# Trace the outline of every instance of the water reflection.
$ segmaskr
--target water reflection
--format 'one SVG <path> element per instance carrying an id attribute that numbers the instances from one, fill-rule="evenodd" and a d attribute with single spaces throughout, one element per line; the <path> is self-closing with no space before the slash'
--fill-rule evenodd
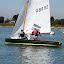
<path id="1" fill-rule="evenodd" d="M 54 54 L 52 52 L 54 52 L 54 49 L 53 48 L 51 49 L 50 48 L 45 48 L 45 47 L 34 47 L 34 46 L 28 46 L 28 47 L 17 48 L 16 50 L 19 56 L 18 57 L 22 61 L 21 64 L 53 64 L 54 60 L 52 60 L 53 59 L 52 55 Z M 51 60 L 52 60 L 52 61 Z"/>

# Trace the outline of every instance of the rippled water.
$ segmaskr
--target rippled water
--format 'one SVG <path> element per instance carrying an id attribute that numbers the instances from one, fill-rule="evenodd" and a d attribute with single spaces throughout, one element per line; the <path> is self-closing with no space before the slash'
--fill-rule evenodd
<path id="1" fill-rule="evenodd" d="M 15 45 L 5 45 L 5 39 L 6 37 L 10 37 L 10 36 L 12 32 L 13 28 L 9 27 L 0 27 L 0 64 L 64 64 L 64 35 L 61 30 L 62 29 L 53 29 L 51 30 L 55 32 L 55 35 L 48 35 L 50 34 L 41 35 L 43 36 L 39 38 L 43 40 L 43 39 L 46 40 L 44 39 L 51 40 L 57 40 L 62 42 L 62 47 L 54 48 L 50 47 L 36 46 L 29 46 Z"/>

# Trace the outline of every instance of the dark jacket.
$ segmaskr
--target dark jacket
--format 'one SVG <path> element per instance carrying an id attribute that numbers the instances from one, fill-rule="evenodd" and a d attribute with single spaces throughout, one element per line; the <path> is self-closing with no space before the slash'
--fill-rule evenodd
<path id="1" fill-rule="evenodd" d="M 21 38 L 22 37 L 26 36 L 25 35 L 24 31 L 23 33 L 20 33 Z"/>

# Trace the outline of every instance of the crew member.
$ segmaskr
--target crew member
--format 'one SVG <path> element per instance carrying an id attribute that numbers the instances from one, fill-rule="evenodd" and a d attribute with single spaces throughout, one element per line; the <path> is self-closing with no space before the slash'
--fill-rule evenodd
<path id="1" fill-rule="evenodd" d="M 32 33 L 34 41 L 35 40 L 39 40 L 38 36 L 40 33 L 36 28 Z"/>
<path id="2" fill-rule="evenodd" d="M 27 38 L 23 30 L 21 30 L 21 32 L 19 36 L 20 37 L 22 38 L 20 39 L 26 39 Z"/>

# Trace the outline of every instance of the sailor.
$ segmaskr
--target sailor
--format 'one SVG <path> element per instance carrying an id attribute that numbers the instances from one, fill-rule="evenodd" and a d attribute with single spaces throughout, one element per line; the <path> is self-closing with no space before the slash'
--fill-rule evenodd
<path id="1" fill-rule="evenodd" d="M 27 38 L 23 30 L 21 30 L 20 36 L 19 34 L 20 39 L 27 39 Z"/>
<path id="2" fill-rule="evenodd" d="M 34 41 L 35 40 L 39 40 L 38 36 L 40 33 L 36 28 L 32 33 Z"/>

